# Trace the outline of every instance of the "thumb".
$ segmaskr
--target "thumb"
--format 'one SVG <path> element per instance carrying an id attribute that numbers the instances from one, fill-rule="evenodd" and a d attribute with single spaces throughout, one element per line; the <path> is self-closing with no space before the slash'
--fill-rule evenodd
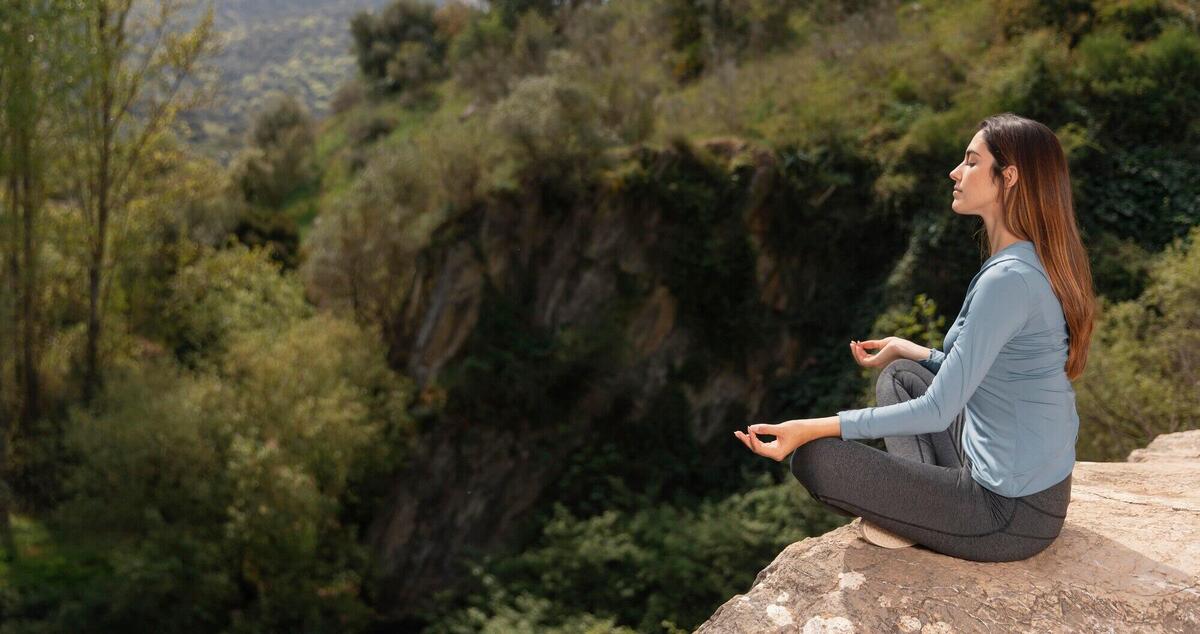
<path id="1" fill-rule="evenodd" d="M 777 426 L 773 424 L 754 424 L 749 426 L 749 430 L 754 433 L 775 435 Z"/>

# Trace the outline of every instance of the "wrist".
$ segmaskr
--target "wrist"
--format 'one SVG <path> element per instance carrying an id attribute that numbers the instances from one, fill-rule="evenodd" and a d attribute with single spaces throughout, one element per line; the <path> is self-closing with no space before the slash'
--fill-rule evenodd
<path id="1" fill-rule="evenodd" d="M 790 422 L 796 425 L 796 433 L 792 436 L 796 439 L 795 444 L 796 448 L 816 438 L 831 437 L 841 438 L 840 418 L 835 415 L 826 417 L 807 419 L 800 419 Z"/>
<path id="2" fill-rule="evenodd" d="M 932 353 L 932 349 L 912 342 L 911 341 L 906 357 L 915 361 L 923 361 L 928 359 Z"/>

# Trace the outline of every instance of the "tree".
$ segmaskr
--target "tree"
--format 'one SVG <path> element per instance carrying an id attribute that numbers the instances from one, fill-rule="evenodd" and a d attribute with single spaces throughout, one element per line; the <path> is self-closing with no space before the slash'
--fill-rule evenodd
<path id="1" fill-rule="evenodd" d="M 383 92 L 407 92 L 419 89 L 432 80 L 442 77 L 445 73 L 446 39 L 439 30 L 434 5 L 418 0 L 396 0 L 377 16 L 365 11 L 355 15 L 351 22 L 351 32 L 358 64 L 363 75 L 372 85 Z"/>
<path id="2" fill-rule="evenodd" d="M 85 401 L 91 401 L 102 378 L 98 350 L 102 329 L 107 280 L 113 254 L 108 252 L 113 229 L 119 230 L 127 206 L 137 196 L 147 149 L 155 138 L 167 131 L 179 113 L 209 100 L 211 84 L 204 82 L 201 61 L 216 50 L 211 1 L 193 21 L 198 6 L 193 0 L 161 0 L 154 3 L 131 0 L 87 0 L 80 3 L 82 15 L 76 50 L 84 61 L 72 102 L 63 115 L 69 119 L 76 142 L 71 160 L 76 167 L 70 192 L 88 227 L 87 277 L 88 311 L 83 393 Z"/>
<path id="3" fill-rule="evenodd" d="M 11 399 L 2 398 L 4 391 L 0 389 L 0 474 L 8 474 L 9 440 L 15 437 L 14 429 L 27 429 L 42 411 L 40 360 L 45 334 L 40 307 L 41 286 L 39 269 L 41 246 L 39 220 L 47 198 L 48 162 L 61 135 L 52 129 L 55 118 L 47 115 L 63 97 L 64 83 L 56 79 L 67 69 L 62 47 L 66 24 L 74 9 L 70 4 L 29 0 L 14 0 L 0 5 L 0 179 L 3 183 L 0 226 L 5 230 L 0 242 L 0 276 L 3 280 L 3 315 L 10 324 L 7 352 L 11 353 L 14 386 Z M 6 480 L 0 476 L 0 541 L 9 557 L 17 555 L 8 517 L 14 495 Z M 7 370 L 7 365 L 0 362 L 0 369 Z"/>
<path id="4" fill-rule="evenodd" d="M 234 178 L 246 202 L 278 209 L 295 190 L 311 183 L 316 175 L 311 159 L 314 142 L 313 122 L 307 110 L 293 95 L 281 95 L 272 99 L 264 111 L 259 114 L 249 135 L 250 145 L 240 157 L 234 169 Z"/>

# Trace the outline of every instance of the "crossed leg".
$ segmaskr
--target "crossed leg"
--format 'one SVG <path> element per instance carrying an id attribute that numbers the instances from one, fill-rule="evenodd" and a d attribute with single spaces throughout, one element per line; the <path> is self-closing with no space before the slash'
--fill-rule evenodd
<path id="1" fill-rule="evenodd" d="M 1049 545 L 1045 540 L 1028 541 L 1005 532 L 1017 511 L 1017 499 L 997 495 L 976 482 L 964 462 L 960 442 L 963 416 L 961 412 L 949 429 L 938 433 L 885 438 L 886 452 L 856 441 L 827 437 L 808 442 L 793 452 L 790 465 L 794 475 L 815 499 L 842 515 L 862 518 L 938 552 L 976 561 L 1008 561 L 1026 558 Z M 921 395 L 932 380 L 932 373 L 913 361 L 901 360 L 888 365 L 876 385 L 880 406 Z"/>

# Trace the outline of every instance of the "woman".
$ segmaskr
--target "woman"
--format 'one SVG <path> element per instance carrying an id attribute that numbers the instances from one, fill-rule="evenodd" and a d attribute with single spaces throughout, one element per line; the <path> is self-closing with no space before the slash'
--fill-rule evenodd
<path id="1" fill-rule="evenodd" d="M 1072 381 L 1084 371 L 1096 309 L 1090 269 L 1074 216 L 1068 166 L 1056 135 L 1043 124 L 1005 112 L 985 119 L 967 147 L 962 161 L 949 175 L 954 182 L 951 208 L 958 214 L 981 216 L 991 253 L 970 283 L 961 311 L 943 341 L 944 352 L 895 337 L 849 344 L 851 353 L 862 366 L 883 368 L 876 385 L 878 407 L 838 411 L 836 416 L 753 425 L 734 434 L 754 452 L 781 461 L 791 453 L 791 471 L 813 497 L 844 516 L 861 517 L 862 536 L 878 545 L 897 547 L 917 543 L 944 554 L 977 561 L 1010 561 L 1028 558 L 1048 547 L 1060 532 L 1068 508 L 1078 422 Z M 886 452 L 849 439 L 884 438 Z M 776 436 L 770 443 L 758 438 L 759 433 Z"/>

